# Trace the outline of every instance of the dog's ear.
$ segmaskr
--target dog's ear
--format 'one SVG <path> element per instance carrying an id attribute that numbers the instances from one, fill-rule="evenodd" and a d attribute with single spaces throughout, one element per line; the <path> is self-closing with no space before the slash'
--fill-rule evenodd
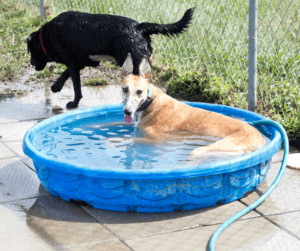
<path id="1" fill-rule="evenodd" d="M 151 67 L 148 60 L 147 56 L 144 56 L 139 66 L 139 75 L 146 79 L 150 80 L 151 78 Z"/>
<path id="2" fill-rule="evenodd" d="M 125 77 L 130 74 L 132 73 L 133 69 L 133 65 L 132 58 L 130 53 L 129 52 L 125 61 L 122 66 L 121 72 L 121 76 L 124 77 Z"/>

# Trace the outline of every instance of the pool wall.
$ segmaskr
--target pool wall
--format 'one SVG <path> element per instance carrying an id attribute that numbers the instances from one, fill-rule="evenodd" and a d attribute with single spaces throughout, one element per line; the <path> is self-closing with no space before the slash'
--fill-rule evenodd
<path id="1" fill-rule="evenodd" d="M 67 123 L 79 119 L 103 114 L 104 117 L 107 112 L 121 113 L 123 120 L 122 104 L 116 104 L 76 110 L 50 118 L 38 124 L 28 131 L 24 138 L 23 147 L 25 154 L 32 158 L 39 178 L 44 187 L 51 193 L 65 200 L 78 200 L 83 201 L 97 208 L 116 211 L 159 212 L 168 212 L 176 210 L 189 210 L 213 206 L 219 203 L 227 203 L 243 197 L 245 193 L 253 191 L 259 187 L 264 180 L 270 168 L 271 159 L 281 147 L 281 135 L 274 127 L 257 128 L 271 139 L 270 143 L 258 151 L 224 162 L 220 162 L 198 166 L 174 169 L 146 170 L 109 170 L 98 167 L 71 166 L 66 163 L 59 162 L 42 155 L 34 148 L 32 143 L 36 134 L 50 124 L 55 125 L 58 121 L 63 120 Z M 186 102 L 189 105 L 241 118 L 248 122 L 266 119 L 262 116 L 251 112 L 226 106 Z"/>
<path id="2" fill-rule="evenodd" d="M 243 197 L 245 193 L 255 190 L 264 180 L 269 170 L 271 161 L 269 160 L 262 163 L 242 170 L 220 174 L 193 178 L 174 179 L 162 180 L 132 180 L 91 178 L 84 175 L 72 174 L 46 167 L 38 163 L 34 162 L 35 167 L 39 178 L 44 187 L 52 194 L 68 201 L 70 199 L 84 201 L 96 208 L 108 210 L 119 211 L 156 212 L 170 212 L 176 210 L 187 210 L 196 209 L 213 206 L 219 203 L 227 203 Z"/>

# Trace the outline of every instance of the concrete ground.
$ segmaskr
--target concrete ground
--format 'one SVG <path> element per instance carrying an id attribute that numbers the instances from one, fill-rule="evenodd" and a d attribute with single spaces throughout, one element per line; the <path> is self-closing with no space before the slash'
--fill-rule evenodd
<path id="1" fill-rule="evenodd" d="M 94 250 L 111 251 L 196 251 L 207 250 L 208 242 L 215 230 L 227 219 L 253 202 L 271 185 L 279 170 L 282 158 L 282 151 L 273 158 L 272 167 L 263 185 L 256 191 L 237 201 L 227 204 L 204 209 L 180 212 L 151 214 L 143 213 L 125 213 L 100 210 L 89 206 L 66 202 L 50 194 L 44 189 L 36 175 L 32 161 L 24 155 L 22 148 L 22 141 L 25 133 L 34 125 L 46 118 L 66 111 L 65 104 L 72 99 L 73 92 L 69 83 L 62 93 L 54 94 L 49 91 L 49 87 L 40 89 L 20 98 L 9 98 L 0 100 L 0 158 L 0 250 L 11 251 L 69 250 L 76 251 Z M 300 250 L 300 171 L 287 168 L 285 173 L 279 185 L 263 204 L 233 224 L 222 233 L 216 243 L 216 250 L 224 251 L 229 250 Z M 84 87 L 81 107 L 121 102 L 120 89 L 116 84 L 102 87 Z"/>

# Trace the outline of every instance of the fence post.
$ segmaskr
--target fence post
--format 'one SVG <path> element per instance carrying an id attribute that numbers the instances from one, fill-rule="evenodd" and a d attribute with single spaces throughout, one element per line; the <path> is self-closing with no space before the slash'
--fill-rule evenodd
<path id="1" fill-rule="evenodd" d="M 47 0 L 40 0 L 40 15 L 41 23 L 44 19 L 45 15 L 45 1 Z"/>
<path id="2" fill-rule="evenodd" d="M 248 53 L 249 58 L 248 79 L 248 110 L 253 111 L 255 111 L 255 109 L 257 101 L 257 92 L 256 88 L 257 82 L 257 15 L 258 9 L 257 4 L 257 0 L 249 0 L 249 55 Z"/>

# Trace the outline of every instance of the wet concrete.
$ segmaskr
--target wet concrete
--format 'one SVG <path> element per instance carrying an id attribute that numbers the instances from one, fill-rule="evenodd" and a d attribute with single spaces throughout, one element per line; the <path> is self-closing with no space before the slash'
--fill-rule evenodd
<path id="1" fill-rule="evenodd" d="M 221 223 L 245 207 L 245 204 L 238 201 L 232 203 L 204 209 L 169 213 L 148 214 L 144 213 L 132 213 L 113 212 L 95 209 L 87 205 L 82 205 L 64 201 L 48 193 L 40 183 L 32 167 L 32 162 L 25 157 L 6 165 L 1 166 L 3 158 L 0 162 L 0 243 L 3 250 L 124 250 L 152 251 L 156 250 L 169 251 L 178 250 L 205 250 L 210 237 Z M 225 230 L 218 240 L 216 250 L 299 250 L 300 246 L 299 235 L 300 208 L 285 208 L 278 212 L 278 203 L 273 199 L 271 204 L 267 202 L 269 209 L 276 208 L 275 215 L 262 216 L 262 211 L 253 211 Z M 280 161 L 272 163 L 271 172 L 267 179 L 267 184 L 273 180 L 280 165 Z M 281 195 L 291 199 L 292 195 L 300 186 L 299 181 L 297 185 L 293 185 L 288 194 Z M 281 185 L 285 185 L 289 179 L 289 174 Z M 273 193 L 281 193 L 285 190 L 279 189 Z M 294 175 L 298 175 L 298 171 L 290 170 Z M 256 192 L 260 193 L 263 189 Z"/>
<path id="2" fill-rule="evenodd" d="M 65 250 L 84 251 L 88 250 L 117 251 L 127 251 L 131 250 L 142 251 L 185 251 L 206 250 L 210 237 L 220 224 L 233 215 L 250 204 L 256 199 L 271 185 L 277 174 L 282 160 L 282 152 L 278 153 L 273 160 L 271 170 L 262 186 L 256 191 L 235 202 L 205 209 L 189 211 L 157 214 L 112 212 L 96 209 L 89 206 L 64 201 L 50 194 L 41 184 L 36 174 L 32 161 L 22 153 L 22 140 L 27 130 L 40 121 L 44 119 L 66 111 L 66 103 L 73 99 L 73 91 L 70 80 L 59 94 L 50 93 L 50 83 L 40 83 L 32 91 L 28 91 L 23 95 L 14 95 L 2 97 L 0 101 L 0 170 L 0 250 L 36 251 L 45 250 Z M 300 170 L 288 169 L 279 185 L 263 204 L 226 229 L 217 241 L 216 250 L 300 250 L 300 205 L 299 201 L 300 177 Z M 83 97 L 78 108 L 121 102 L 121 94 L 118 82 L 106 86 L 82 87 Z"/>
<path id="3" fill-rule="evenodd" d="M 52 93 L 49 86 L 44 85 L 42 88 L 36 88 L 34 91 L 30 92 L 23 96 L 17 97 L 7 97 L 0 101 L 0 115 L 2 119 L 10 121 L 13 120 L 28 120 L 46 118 L 68 111 L 66 108 L 66 104 L 73 99 L 73 88 L 70 82 L 68 81 L 60 93 Z M 118 103 L 122 102 L 121 89 L 120 91 L 119 85 L 108 85 L 106 86 L 82 87 L 82 91 L 83 97 L 80 102 L 78 108 L 89 107 L 98 105 Z"/>

